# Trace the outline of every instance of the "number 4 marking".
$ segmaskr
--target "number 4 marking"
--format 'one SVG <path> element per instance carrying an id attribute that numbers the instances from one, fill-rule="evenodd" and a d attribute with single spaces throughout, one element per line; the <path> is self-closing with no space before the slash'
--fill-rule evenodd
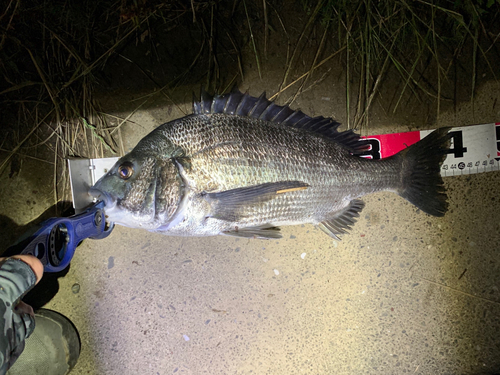
<path id="1" fill-rule="evenodd" d="M 464 157 L 464 153 L 468 152 L 467 151 L 467 147 L 463 147 L 463 138 L 462 131 L 453 131 L 449 133 L 450 138 L 453 140 L 453 147 L 446 151 L 447 154 L 454 154 L 454 158 L 459 158 Z"/>

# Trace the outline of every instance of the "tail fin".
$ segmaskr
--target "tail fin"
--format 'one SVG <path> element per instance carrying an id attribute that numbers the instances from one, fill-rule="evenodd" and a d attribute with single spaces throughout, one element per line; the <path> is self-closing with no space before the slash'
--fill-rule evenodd
<path id="1" fill-rule="evenodd" d="M 446 152 L 450 146 L 450 138 L 448 134 L 449 128 L 442 128 L 436 130 L 421 140 L 402 151 L 397 155 L 402 158 L 402 184 L 398 191 L 399 195 L 413 204 L 423 211 L 431 215 L 438 216 L 443 216 L 447 210 L 448 206 L 447 197 L 442 178 L 440 174 L 440 168 L 446 156 Z"/>

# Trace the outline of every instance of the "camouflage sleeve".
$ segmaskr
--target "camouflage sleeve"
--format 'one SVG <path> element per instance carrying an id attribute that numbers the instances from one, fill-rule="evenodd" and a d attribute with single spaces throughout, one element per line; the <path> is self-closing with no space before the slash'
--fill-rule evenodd
<path id="1" fill-rule="evenodd" d="M 9 258 L 0 263 L 0 375 L 5 373 L 23 351 L 24 347 L 24 340 L 31 334 L 34 329 L 35 321 L 33 316 L 25 310 L 18 311 L 17 307 L 22 297 L 36 284 L 36 276 L 30 266 L 21 260 Z"/>

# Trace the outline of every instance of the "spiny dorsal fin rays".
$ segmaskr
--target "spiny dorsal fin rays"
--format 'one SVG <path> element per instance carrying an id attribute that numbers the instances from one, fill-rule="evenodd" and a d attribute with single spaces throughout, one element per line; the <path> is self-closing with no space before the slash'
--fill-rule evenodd
<path id="1" fill-rule="evenodd" d="M 247 115 L 254 118 L 258 118 L 262 112 L 269 105 L 269 101 L 266 98 L 266 94 L 264 91 L 258 98 L 254 98 L 258 100 L 256 100 L 254 105 L 248 113 Z"/>
<path id="2" fill-rule="evenodd" d="M 235 115 L 253 118 L 309 131 L 317 133 L 334 140 L 345 147 L 354 155 L 362 155 L 369 145 L 367 141 L 360 140 L 359 136 L 351 130 L 340 132 L 338 131 L 339 123 L 331 118 L 327 118 L 320 116 L 312 118 L 299 110 L 293 110 L 287 105 L 281 106 L 267 100 L 264 92 L 259 98 L 241 92 L 235 87 L 230 93 L 219 95 L 211 96 L 202 88 L 200 102 L 193 102 L 193 114 L 211 114 L 222 113 L 230 115 Z"/>
<path id="3" fill-rule="evenodd" d="M 240 91 L 236 89 L 237 90 L 233 90 L 229 95 L 228 99 L 224 108 L 224 113 L 230 114 L 231 115 L 235 115 L 236 110 L 238 107 L 244 95 Z"/>
<path id="4" fill-rule="evenodd" d="M 202 88 L 201 90 L 200 101 L 197 101 L 196 96 L 193 92 L 193 113 L 196 114 L 207 114 L 212 113 L 212 102 L 215 102 L 215 97 L 213 97 L 209 94 Z"/>
<path id="5" fill-rule="evenodd" d="M 193 97 L 192 110 L 193 114 L 200 114 L 201 112 L 200 102 L 197 101 L 197 98 L 195 93 L 193 91 Z"/>

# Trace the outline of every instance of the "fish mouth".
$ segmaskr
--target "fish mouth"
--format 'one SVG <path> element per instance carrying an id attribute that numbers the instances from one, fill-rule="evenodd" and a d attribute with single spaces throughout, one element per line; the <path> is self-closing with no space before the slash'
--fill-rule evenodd
<path id="1" fill-rule="evenodd" d="M 92 186 L 89 190 L 89 195 L 90 195 L 94 198 L 100 201 L 103 201 L 105 205 L 105 211 L 111 209 L 115 207 L 117 202 L 117 199 L 112 197 L 110 194 Z"/>
<path id="2" fill-rule="evenodd" d="M 104 202 L 104 211 L 107 222 L 108 221 L 128 227 L 139 227 L 151 230 L 156 228 L 158 225 L 154 219 L 156 214 L 156 209 L 155 205 L 156 197 L 156 184 L 153 184 L 148 193 L 148 198 L 152 206 L 148 205 L 148 212 L 145 216 L 143 212 L 135 212 L 123 207 L 121 198 L 109 193 L 108 191 L 102 190 L 98 182 L 97 184 L 89 188 L 88 193 L 96 200 Z"/>
<path id="3" fill-rule="evenodd" d="M 104 202 L 104 211 L 106 220 L 118 224 L 126 226 L 130 226 L 126 219 L 128 213 L 118 205 L 118 199 L 107 192 L 106 192 L 92 186 L 89 190 L 89 194 L 97 200 Z"/>
<path id="4" fill-rule="evenodd" d="M 107 221 L 124 226 L 129 227 L 137 227 L 133 217 L 130 212 L 119 205 L 120 199 L 113 196 L 107 192 L 94 187 L 89 188 L 89 194 L 97 200 L 104 202 L 104 210 L 105 216 Z M 139 226 L 143 227 L 142 225 Z"/>

